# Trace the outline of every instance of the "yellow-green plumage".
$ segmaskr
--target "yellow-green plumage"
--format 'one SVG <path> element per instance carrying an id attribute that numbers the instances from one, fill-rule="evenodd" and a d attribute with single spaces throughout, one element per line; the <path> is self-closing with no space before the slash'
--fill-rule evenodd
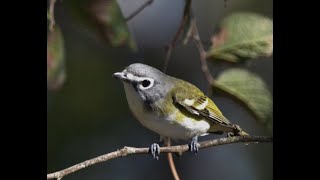
<path id="1" fill-rule="evenodd" d="M 202 120 L 204 117 L 210 125 L 210 128 L 208 132 L 214 133 L 217 132 L 231 132 L 235 129 L 231 125 L 228 119 L 224 117 L 222 113 L 212 100 L 209 98 L 200 90 L 195 86 L 185 81 L 174 78 L 177 82 L 178 86 L 171 90 L 171 95 L 173 99 L 173 103 L 177 103 L 177 104 L 181 105 L 179 109 L 184 116 L 188 117 L 192 116 L 195 121 Z M 191 104 L 186 104 L 185 101 L 186 99 L 190 101 L 195 101 Z M 182 120 L 183 118 L 181 115 L 180 117 Z M 182 109 L 182 107 L 186 109 Z"/>
<path id="2" fill-rule="evenodd" d="M 159 134 L 164 137 L 168 137 L 172 139 L 189 139 L 211 133 L 216 133 L 220 134 L 224 132 L 229 133 L 245 135 L 236 125 L 230 123 L 229 121 L 221 112 L 211 99 L 207 97 L 204 93 L 195 86 L 183 80 L 166 75 L 156 69 L 143 64 L 132 64 L 123 71 L 115 74 L 115 76 L 123 81 L 126 95 L 130 109 L 133 114 L 140 123 L 147 128 Z"/>

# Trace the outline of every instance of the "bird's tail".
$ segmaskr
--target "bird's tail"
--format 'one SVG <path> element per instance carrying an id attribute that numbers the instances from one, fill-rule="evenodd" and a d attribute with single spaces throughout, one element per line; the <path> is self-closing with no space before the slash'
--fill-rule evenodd
<path id="1" fill-rule="evenodd" d="M 250 135 L 246 132 L 242 130 L 238 133 L 240 136 L 248 136 Z"/>
<path id="2" fill-rule="evenodd" d="M 233 134 L 236 136 L 249 136 L 249 134 L 241 129 L 240 126 L 234 124 L 234 130 Z M 247 145 L 250 143 L 245 143 L 243 144 Z"/>
<path id="3" fill-rule="evenodd" d="M 239 125 L 234 124 L 233 127 L 234 125 L 234 133 L 233 131 L 234 135 L 239 136 L 249 136 L 249 134 L 241 129 Z"/>

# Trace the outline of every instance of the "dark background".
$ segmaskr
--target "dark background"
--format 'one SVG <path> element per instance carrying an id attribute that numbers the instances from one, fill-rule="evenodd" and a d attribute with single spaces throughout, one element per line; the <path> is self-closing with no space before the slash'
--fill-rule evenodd
<path id="1" fill-rule="evenodd" d="M 131 115 L 128 108 L 122 84 L 111 77 L 113 73 L 134 62 L 142 62 L 160 69 L 163 67 L 164 53 L 163 47 L 170 41 L 177 29 L 182 15 L 184 0 L 155 0 L 154 3 L 129 22 L 129 27 L 139 47 L 139 52 L 133 52 L 126 48 L 112 48 L 108 46 L 94 34 L 76 21 L 64 4 L 59 1 L 56 4 L 56 21 L 60 24 L 65 40 L 67 80 L 62 89 L 56 93 L 47 92 L 47 173 L 53 172 L 70 166 L 83 161 L 126 146 L 145 147 L 158 140 L 158 135 L 142 127 Z M 240 144 L 225 145 L 213 148 L 201 149 L 197 157 L 186 152 L 180 159 L 174 158 L 181 179 L 211 179 L 228 180 L 235 179 L 254 180 L 258 179 L 265 180 L 273 179 L 273 158 L 272 144 L 261 144 L 246 145 Z M 159 161 L 152 160 L 151 156 L 143 155 L 136 155 L 116 159 L 87 168 L 65 177 L 64 179 L 155 179 L 172 179 L 166 156 L 162 155 Z M 217 24 L 225 16 L 233 12 L 244 10 L 256 12 L 273 18 L 273 2 L 248 0 L 239 1 L 229 0 L 225 9 L 223 0 L 193 1 L 193 8 L 199 27 L 202 40 L 209 40 Z M 199 55 L 197 50 L 192 43 L 186 46 L 178 46 L 173 52 L 167 73 L 193 83 L 207 93 L 207 85 L 204 77 L 200 69 Z M 213 99 L 227 118 L 239 125 L 248 132 L 255 135 L 273 135 L 266 127 L 258 123 L 245 109 L 228 98 L 213 95 Z M 269 89 L 273 94 L 273 57 L 269 58 L 259 58 L 249 63 L 246 67 L 258 74 L 267 82 Z M 130 1 L 126 0 L 118 0 L 125 17 L 143 3 L 143 0 Z M 216 66 L 210 62 L 211 72 L 215 76 L 228 66 Z M 218 134 L 200 138 L 200 140 L 219 138 Z"/>

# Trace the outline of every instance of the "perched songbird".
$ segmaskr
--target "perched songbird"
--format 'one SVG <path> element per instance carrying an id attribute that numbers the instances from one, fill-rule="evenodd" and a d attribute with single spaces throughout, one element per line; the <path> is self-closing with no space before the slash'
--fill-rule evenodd
<path id="1" fill-rule="evenodd" d="M 144 64 L 136 63 L 130 65 L 121 72 L 114 73 L 113 76 L 119 79 L 123 82 L 126 96 L 131 111 L 137 120 L 145 127 L 155 132 L 164 138 L 169 138 L 175 140 L 190 140 L 190 151 L 194 153 L 198 153 L 198 136 L 208 135 L 208 133 L 223 134 L 224 132 L 234 136 L 239 135 L 247 135 L 238 125 L 232 124 L 223 115 L 214 102 L 195 86 L 183 80 L 169 76 L 154 68 Z M 151 144 L 151 152 L 154 158 L 158 158 L 160 152 L 158 143 Z"/>

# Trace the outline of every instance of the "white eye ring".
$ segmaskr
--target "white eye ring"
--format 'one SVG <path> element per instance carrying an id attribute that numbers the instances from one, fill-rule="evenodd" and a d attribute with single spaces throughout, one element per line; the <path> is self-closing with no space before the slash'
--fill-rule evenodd
<path id="1" fill-rule="evenodd" d="M 141 78 L 140 82 L 139 80 L 139 86 L 138 84 L 139 89 L 142 89 L 143 90 L 151 88 L 154 84 L 154 79 L 148 78 Z"/>

